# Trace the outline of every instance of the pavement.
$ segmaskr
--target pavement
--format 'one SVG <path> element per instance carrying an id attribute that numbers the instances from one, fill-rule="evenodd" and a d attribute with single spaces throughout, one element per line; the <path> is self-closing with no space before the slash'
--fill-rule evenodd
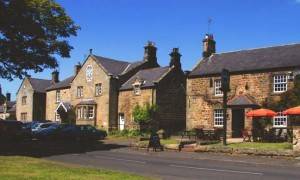
<path id="1" fill-rule="evenodd" d="M 42 158 L 65 163 L 70 163 L 88 167 L 109 169 L 129 172 L 161 179 L 171 180 L 196 179 L 214 179 L 218 180 L 229 179 L 261 179 L 266 180 L 270 179 L 275 180 L 283 179 L 300 180 L 300 160 L 296 159 L 259 157 L 255 156 L 233 156 L 225 154 L 177 152 L 154 152 L 150 151 L 133 149 L 129 147 L 123 142 L 121 143 L 109 141 L 104 141 L 99 147 L 83 151 L 74 151 L 62 153 L 57 153 L 53 154 L 49 153 Z"/>

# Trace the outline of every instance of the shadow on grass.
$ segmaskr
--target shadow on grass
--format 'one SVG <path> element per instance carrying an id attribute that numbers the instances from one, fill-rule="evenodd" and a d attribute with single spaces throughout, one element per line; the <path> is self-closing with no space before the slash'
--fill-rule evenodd
<path id="1" fill-rule="evenodd" d="M 0 156 L 19 156 L 42 157 L 46 157 L 56 155 L 69 154 L 78 153 L 82 153 L 94 151 L 104 151 L 113 149 L 117 149 L 127 147 L 126 145 L 112 144 L 106 144 L 101 141 L 90 142 L 62 141 L 46 141 L 30 140 L 32 141 L 12 142 L 0 142 Z"/>

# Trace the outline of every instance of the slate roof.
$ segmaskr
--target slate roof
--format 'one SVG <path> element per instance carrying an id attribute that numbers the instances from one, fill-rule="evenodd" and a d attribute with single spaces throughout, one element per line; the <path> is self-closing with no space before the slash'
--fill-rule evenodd
<path id="1" fill-rule="evenodd" d="M 300 67 L 300 44 L 293 44 L 289 45 L 278 46 L 263 48 L 248 50 L 243 50 L 239 51 L 216 54 L 211 55 L 211 56 L 200 61 L 199 63 L 192 71 L 189 75 L 190 77 L 195 76 L 203 76 L 208 75 L 219 74 L 222 70 L 224 68 L 228 69 L 231 72 L 245 72 L 261 70 L 268 70 L 272 69 L 283 68 Z"/>
<path id="2" fill-rule="evenodd" d="M 33 90 L 37 92 L 44 93 L 45 93 L 45 92 L 48 87 L 52 85 L 52 81 L 50 80 L 41 79 L 33 78 L 28 78 L 29 81 L 32 86 Z"/>
<path id="3" fill-rule="evenodd" d="M 228 102 L 228 106 L 260 106 L 255 102 L 254 98 L 251 97 L 247 95 L 240 95 L 236 96 L 230 100 Z"/>
<path id="4" fill-rule="evenodd" d="M 120 90 L 126 90 L 134 88 L 132 86 L 132 85 L 136 80 L 137 79 L 143 80 L 144 81 L 141 87 L 142 88 L 149 87 L 153 87 L 155 84 L 155 82 L 158 82 L 166 73 L 170 71 L 171 68 L 167 66 L 168 67 L 160 67 L 147 69 L 141 70 L 138 72 L 133 76 L 126 82 L 121 86 Z"/>
<path id="5" fill-rule="evenodd" d="M 68 88 L 70 87 L 73 80 L 75 76 L 71 76 L 57 83 L 51 85 L 50 87 L 46 88 L 47 91 L 51 90 L 60 89 Z"/>
<path id="6" fill-rule="evenodd" d="M 112 59 L 104 57 L 93 55 L 93 56 L 98 64 L 100 64 L 108 73 L 114 75 L 112 76 L 117 76 L 123 74 L 124 74 L 135 68 L 144 63 L 144 61 L 139 61 L 131 63 L 129 62 L 117 60 Z"/>

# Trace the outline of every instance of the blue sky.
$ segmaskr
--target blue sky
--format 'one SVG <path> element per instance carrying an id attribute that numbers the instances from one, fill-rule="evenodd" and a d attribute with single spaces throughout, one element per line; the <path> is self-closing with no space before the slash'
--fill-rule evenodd
<path id="1" fill-rule="evenodd" d="M 82 27 L 77 36 L 69 39 L 71 44 L 74 48 L 71 53 L 71 58 L 67 59 L 59 59 L 60 69 L 60 80 L 73 74 L 73 67 L 78 61 L 82 62 L 87 54 L 89 49 L 92 48 L 94 54 L 117 59 L 132 61 L 143 59 L 143 47 L 148 40 L 154 41 L 158 49 L 158 61 L 163 67 L 169 63 L 169 53 L 173 47 L 179 47 L 182 55 L 182 64 L 184 69 L 188 70 L 192 69 L 201 57 L 202 49 L 202 40 L 208 28 L 207 25 L 208 17 L 213 19 L 210 30 L 214 34 L 217 45 L 217 52 L 223 52 L 294 43 L 300 43 L 300 0 L 212 0 L 208 1 L 200 0 L 104 0 L 57 0 L 57 2 L 63 6 L 76 23 Z M 4 93 L 11 92 L 14 99 L 19 86 L 22 80 L 17 79 L 10 81 L 0 79 L 0 82 Z M 37 74 L 31 73 L 32 77 L 43 78 L 50 79 L 50 74 L 52 70 L 47 70 Z"/>

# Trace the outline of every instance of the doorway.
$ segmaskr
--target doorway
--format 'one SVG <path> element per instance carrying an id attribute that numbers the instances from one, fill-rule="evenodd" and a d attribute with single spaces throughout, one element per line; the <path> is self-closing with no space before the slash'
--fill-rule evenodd
<path id="1" fill-rule="evenodd" d="M 238 138 L 242 137 L 242 132 L 244 128 L 245 120 L 245 110 L 243 109 L 232 109 L 232 138 Z"/>
<path id="2" fill-rule="evenodd" d="M 125 120 L 124 113 L 119 113 L 119 124 L 118 122 L 119 126 L 119 130 L 122 130 L 120 131 L 124 130 L 125 126 Z"/>

